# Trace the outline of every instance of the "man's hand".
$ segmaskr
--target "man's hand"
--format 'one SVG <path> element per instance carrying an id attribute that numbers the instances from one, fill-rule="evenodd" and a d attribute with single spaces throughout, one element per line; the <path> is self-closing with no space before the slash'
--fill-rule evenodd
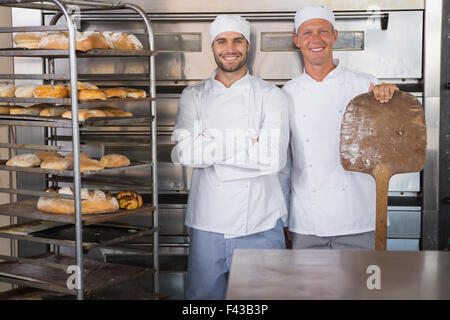
<path id="1" fill-rule="evenodd" d="M 371 83 L 369 88 L 369 92 L 373 92 L 376 99 L 381 103 L 385 103 L 389 101 L 393 96 L 395 91 L 399 91 L 399 88 L 394 84 L 381 83 L 380 85 L 375 85 Z"/>
<path id="2" fill-rule="evenodd" d="M 284 227 L 284 231 L 285 241 L 286 249 L 292 249 L 292 239 L 291 234 L 288 228 L 289 227 Z"/>

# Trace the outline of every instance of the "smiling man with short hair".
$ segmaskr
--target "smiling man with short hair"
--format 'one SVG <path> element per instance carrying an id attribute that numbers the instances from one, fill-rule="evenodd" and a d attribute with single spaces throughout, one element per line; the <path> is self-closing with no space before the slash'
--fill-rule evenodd
<path id="1" fill-rule="evenodd" d="M 277 87 L 249 74 L 247 67 L 248 54 L 250 49 L 250 24 L 238 15 L 219 15 L 210 26 L 210 38 L 217 67 L 211 77 L 185 89 L 180 98 L 174 134 L 177 144 L 175 150 L 180 163 L 194 168 L 192 177 L 185 222 L 190 229 L 190 244 L 187 280 L 185 295 L 186 299 L 224 299 L 233 249 L 266 249 L 285 248 L 283 226 L 286 222 L 287 211 L 277 173 L 284 165 L 286 161 L 289 130 L 287 96 Z"/>
<path id="2" fill-rule="evenodd" d="M 333 47 L 338 38 L 333 11 L 328 6 L 307 6 L 296 13 L 294 42 L 301 52 L 304 64 L 303 73 L 285 84 L 283 89 L 291 99 L 290 126 L 291 133 L 290 152 L 286 166 L 279 175 L 289 210 L 289 226 L 288 239 L 292 232 L 292 248 L 297 249 L 337 249 L 348 250 L 352 249 L 367 250 L 374 249 L 375 211 L 375 180 L 370 176 L 362 173 L 346 171 L 340 163 L 340 127 L 347 104 L 357 95 L 371 91 L 381 103 L 387 102 L 398 88 L 392 84 L 379 84 L 378 79 L 371 75 L 347 69 L 337 59 L 333 59 Z"/>

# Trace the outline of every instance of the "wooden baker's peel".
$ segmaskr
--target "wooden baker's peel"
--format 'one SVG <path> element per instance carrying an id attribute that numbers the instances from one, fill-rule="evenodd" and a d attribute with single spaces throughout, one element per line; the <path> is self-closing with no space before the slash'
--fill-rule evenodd
<path id="1" fill-rule="evenodd" d="M 396 174 L 421 171 L 424 167 L 426 151 L 426 129 L 424 111 L 419 101 L 412 94 L 397 91 L 389 102 L 383 104 L 377 101 L 372 93 L 366 93 L 358 96 L 351 100 L 346 109 L 341 126 L 340 143 L 340 154 L 342 166 L 347 170 L 367 173 L 373 176 L 376 182 L 376 227 L 375 250 L 386 250 L 387 226 L 387 210 L 389 178 Z"/>

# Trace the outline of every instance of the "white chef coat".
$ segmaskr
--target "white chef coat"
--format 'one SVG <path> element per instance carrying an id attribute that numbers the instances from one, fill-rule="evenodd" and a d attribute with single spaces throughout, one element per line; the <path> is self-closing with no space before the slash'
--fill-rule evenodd
<path id="1" fill-rule="evenodd" d="M 248 73 L 229 88 L 214 79 L 216 71 L 211 77 L 186 88 L 181 95 L 173 138 L 177 141 L 176 152 L 180 163 L 186 166 L 194 167 L 185 220 L 186 225 L 200 230 L 221 233 L 228 237 L 244 236 L 270 229 L 276 225 L 278 219 L 287 220 L 287 211 L 280 183 L 276 174 L 285 166 L 289 133 L 288 106 L 289 100 L 284 92 L 275 86 L 253 76 Z M 252 138 L 260 139 L 254 144 L 250 143 Z M 227 141 L 225 151 L 223 141 Z"/>
<path id="2" fill-rule="evenodd" d="M 286 83 L 283 89 L 291 97 L 290 122 L 290 154 L 286 166 L 279 175 L 286 199 L 290 198 L 289 207 L 289 230 L 300 234 L 322 236 L 333 236 L 362 233 L 375 230 L 376 196 L 375 180 L 369 174 L 347 171 L 340 164 L 340 130 L 344 112 L 351 99 L 360 94 L 368 92 L 370 83 L 379 84 L 378 80 L 370 75 L 349 70 L 342 67 L 337 59 L 333 61 L 336 66 L 321 82 L 314 81 L 306 72 Z"/>

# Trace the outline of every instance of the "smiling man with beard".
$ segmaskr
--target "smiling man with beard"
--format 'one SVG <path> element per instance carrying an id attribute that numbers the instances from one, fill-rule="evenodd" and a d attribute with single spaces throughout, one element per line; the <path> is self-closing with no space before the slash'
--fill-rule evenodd
<path id="1" fill-rule="evenodd" d="M 181 95 L 173 138 L 176 142 L 175 153 L 180 164 L 194 168 L 192 177 L 185 222 L 190 229 L 190 245 L 186 291 L 186 299 L 224 299 L 233 249 L 266 249 L 285 248 L 283 227 L 286 223 L 287 211 L 277 173 L 285 165 L 289 133 L 287 97 L 279 88 L 249 74 L 246 64 L 250 47 L 250 25 L 244 18 L 234 15 L 219 15 L 210 26 L 210 39 L 217 68 L 210 78 L 186 88 Z"/>

